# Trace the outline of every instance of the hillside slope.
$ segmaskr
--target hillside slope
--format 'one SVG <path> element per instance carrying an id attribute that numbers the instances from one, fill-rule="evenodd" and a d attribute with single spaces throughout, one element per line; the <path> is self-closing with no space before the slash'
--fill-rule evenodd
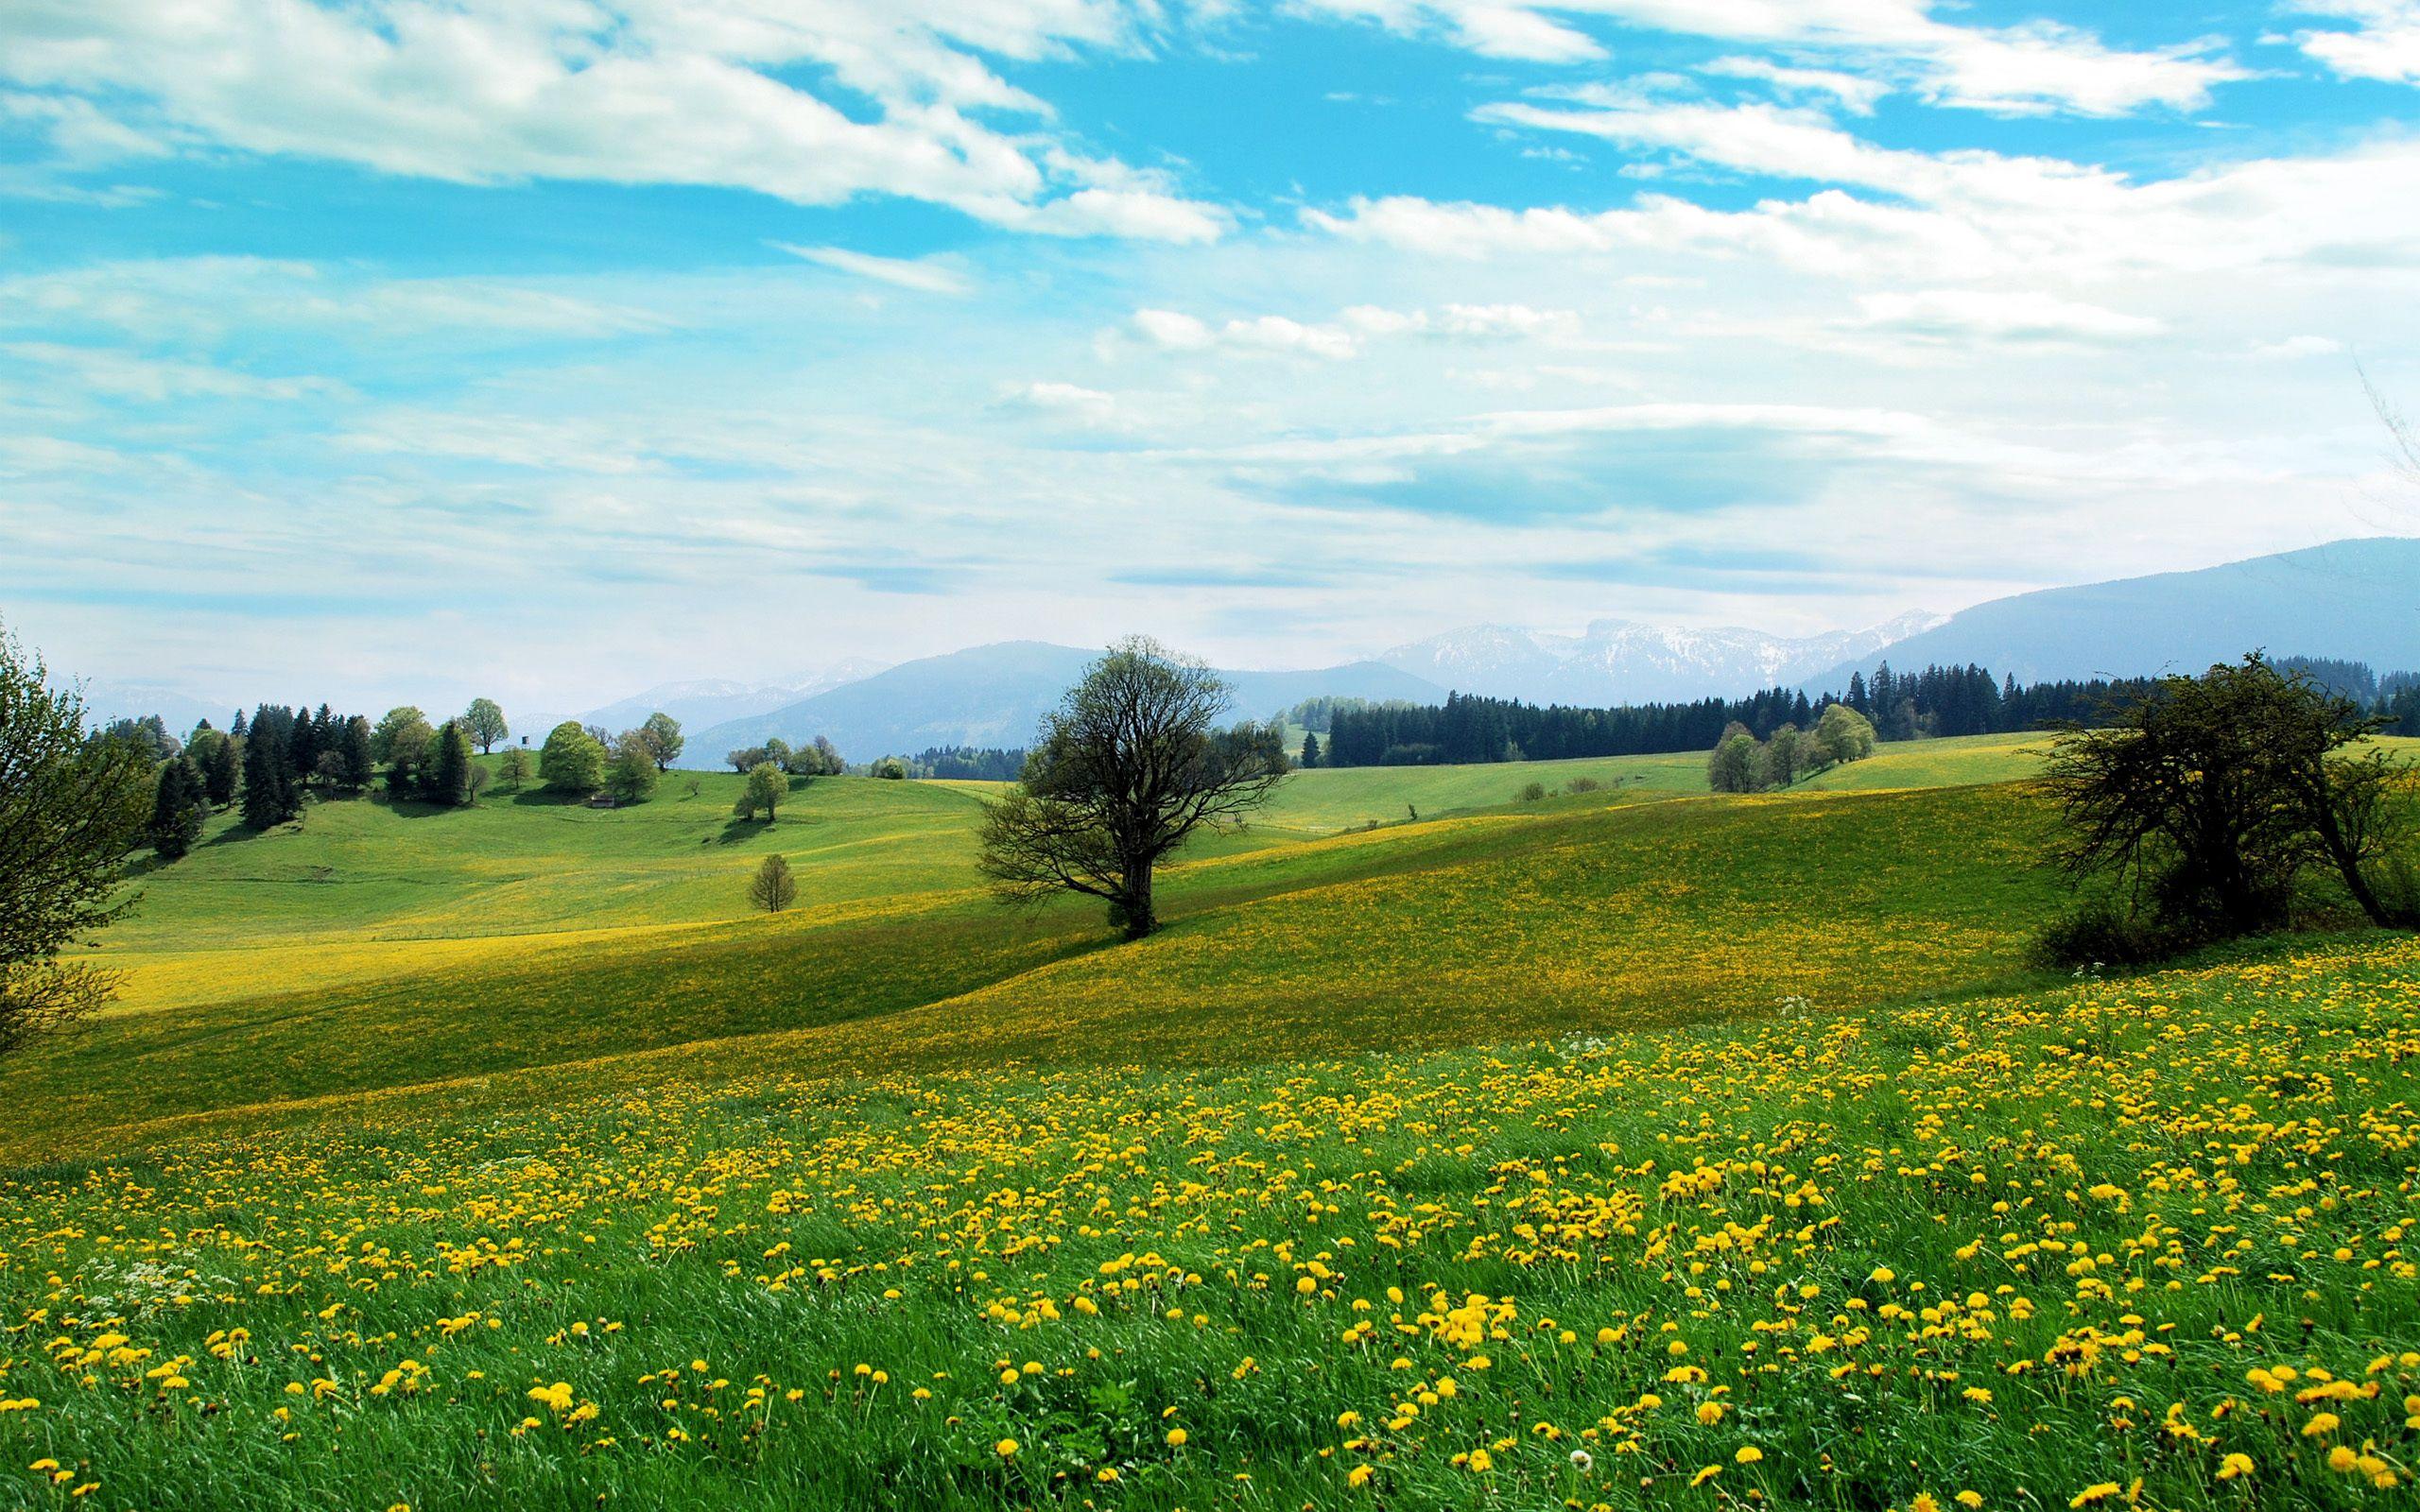
<path id="1" fill-rule="evenodd" d="M 82 1030 L 0 1063 L 0 1091 L 26 1109 L 0 1147 L 18 1157 L 125 1141 L 149 1121 L 622 1056 L 790 1033 L 786 1056 L 840 1068 L 1016 1055 L 1247 1059 L 1290 1045 L 1347 1050 L 1717 1017 L 1803 995 L 1830 1005 L 1985 983 L 2012 971 L 2024 923 L 2048 903 L 2048 880 L 2020 863 L 2025 808 L 2005 788 L 1732 799 L 1685 796 L 1703 765 L 1649 759 L 1634 782 L 1532 804 L 1507 801 L 1528 767 L 1409 770 L 1393 795 L 1377 773 L 1303 773 L 1258 830 L 1209 837 L 1163 878 L 1167 931 L 1140 947 L 1113 947 L 1097 908 L 1075 899 L 1023 913 L 992 902 L 971 863 L 981 785 L 819 780 L 769 828 L 728 819 L 736 777 L 674 778 L 654 803 L 607 812 L 506 796 L 451 815 L 364 801 L 313 806 L 302 829 L 249 837 L 223 816 L 192 857 L 143 876 L 141 910 L 112 934 L 102 959 L 130 972 L 124 1003 Z M 1459 781 L 1469 813 L 1339 833 L 1320 820 Z M 800 881 L 800 905 L 774 919 L 748 914 L 743 885 L 760 855 L 788 855 Z"/>

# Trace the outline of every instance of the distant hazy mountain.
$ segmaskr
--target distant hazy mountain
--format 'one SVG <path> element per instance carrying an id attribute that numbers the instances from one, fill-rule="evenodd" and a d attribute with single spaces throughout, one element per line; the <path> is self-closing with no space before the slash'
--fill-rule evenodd
<path id="1" fill-rule="evenodd" d="M 953 745 L 1015 747 L 1028 742 L 1039 720 L 1098 651 L 1015 641 L 915 661 L 769 712 L 690 731 L 683 765 L 713 766 L 727 750 L 757 745 L 775 735 L 794 745 L 825 734 L 852 761 Z M 1399 670 L 1371 662 L 1297 672 L 1228 671 L 1221 674 L 1235 686 L 1236 717 L 1262 717 L 1308 697 L 1323 695 L 1436 701 L 1444 690 Z"/>
<path id="2" fill-rule="evenodd" d="M 779 709 L 884 670 L 886 662 L 856 657 L 813 671 L 761 683 L 711 679 L 666 682 L 618 701 L 574 716 L 582 724 L 596 724 L 615 731 L 635 726 L 658 711 L 669 713 L 689 729 L 708 727 Z"/>
<path id="3" fill-rule="evenodd" d="M 1942 623 L 1939 616 L 1915 611 L 1870 628 L 1793 639 L 1741 628 L 1685 629 L 1608 619 L 1593 622 L 1581 636 L 1551 635 L 1499 626 L 1474 626 L 1392 649 L 1380 659 L 1388 665 L 1459 691 L 1547 703 L 1590 706 L 1737 696 L 1797 681 L 1848 659 L 1890 645 Z"/>
<path id="4" fill-rule="evenodd" d="M 204 718 L 222 730 L 230 726 L 236 707 L 233 704 L 213 704 L 164 685 L 93 678 L 82 682 L 86 727 L 104 726 L 118 719 L 159 714 L 170 731 L 182 740 Z"/>
<path id="5" fill-rule="evenodd" d="M 2025 593 L 1975 606 L 1930 629 L 1873 652 L 1850 657 L 1805 680 L 1810 691 L 1840 690 L 1853 671 L 1868 672 L 1885 659 L 1903 671 L 1931 664 L 1979 664 L 2019 680 L 2192 672 L 2262 647 L 2273 655 L 2308 655 L 2365 661 L 2380 671 L 2420 668 L 2420 539 L 2376 538 L 2344 541 L 2208 568 Z"/>

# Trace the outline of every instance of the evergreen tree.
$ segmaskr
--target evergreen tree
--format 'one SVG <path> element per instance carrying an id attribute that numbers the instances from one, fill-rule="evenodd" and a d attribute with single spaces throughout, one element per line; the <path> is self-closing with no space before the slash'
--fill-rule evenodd
<path id="1" fill-rule="evenodd" d="M 164 860 L 175 860 L 187 853 L 202 831 L 209 810 L 203 779 L 189 760 L 182 758 L 167 762 L 160 768 L 147 834 L 157 853 Z"/>
<path id="2" fill-rule="evenodd" d="M 441 807 L 458 807 L 469 803 L 471 797 L 470 776 L 471 757 L 469 734 L 458 721 L 449 720 L 434 734 L 427 762 L 420 782 L 420 797 Z"/>
<path id="3" fill-rule="evenodd" d="M 255 717 L 244 745 L 242 810 L 244 825 L 255 831 L 266 831 L 298 816 L 300 804 L 289 766 L 283 732 L 267 715 L 266 708 Z"/>
<path id="4" fill-rule="evenodd" d="M 1320 765 L 1321 750 L 1320 745 L 1316 732 L 1306 731 L 1300 757 L 1299 765 L 1306 769 Z"/>
<path id="5" fill-rule="evenodd" d="M 233 737 L 212 729 L 203 728 L 196 731 L 187 752 L 201 782 L 205 800 L 212 809 L 223 809 L 233 802 L 240 776 L 240 754 L 238 745 Z"/>
<path id="6" fill-rule="evenodd" d="M 354 715 L 345 720 L 337 733 L 337 748 L 343 758 L 345 766 L 344 787 L 355 795 L 369 788 L 374 774 L 372 727 L 364 715 Z"/>
<path id="7" fill-rule="evenodd" d="M 316 776 L 320 752 L 316 730 L 308 715 L 305 704 L 303 713 L 295 720 L 288 741 L 288 771 L 298 783 L 305 783 Z"/>
<path id="8" fill-rule="evenodd" d="M 249 728 L 244 712 L 238 709 L 233 715 L 230 730 L 232 736 L 241 741 L 249 732 Z"/>

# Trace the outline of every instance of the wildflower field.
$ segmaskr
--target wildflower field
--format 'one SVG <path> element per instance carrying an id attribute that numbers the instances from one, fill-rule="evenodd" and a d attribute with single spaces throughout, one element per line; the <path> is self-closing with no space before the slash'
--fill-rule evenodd
<path id="1" fill-rule="evenodd" d="M 10 1176 L 0 1211 L 0 1503 L 199 1507 L 1021 1505 L 1183 1506 L 2350 1506 L 2406 1503 L 2420 1435 L 2420 1275 L 2406 1240 L 2420 1213 L 2420 944 L 2377 936 L 2007 998 L 1449 1052 L 1318 1058 L 1231 1070 L 993 1070 L 836 1079 L 764 1074 L 590 1093 L 566 1075 L 549 1107 L 332 1112 L 319 1125 Z"/>
<path id="2" fill-rule="evenodd" d="M 1711 799 L 1672 773 L 1371 828 L 1336 820 L 1389 796 L 1369 773 L 1194 850 L 1167 875 L 1164 932 L 1111 949 L 1093 909 L 1003 913 L 970 884 L 975 784 L 819 782 L 771 828 L 728 825 L 726 778 L 629 814 L 493 801 L 441 844 L 426 815 L 371 803 L 314 807 L 300 830 L 212 841 L 158 873 L 102 958 L 130 972 L 122 1006 L 0 1067 L 0 1507 L 2323 1507 L 2409 1503 L 2419 1463 L 2420 942 L 2377 933 L 2276 940 L 2155 976 L 2073 981 L 2027 967 L 2023 941 L 2060 896 L 2037 865 L 2040 803 L 2001 775 L 2010 747 L 1941 742 L 1899 759 L 1910 786 Z M 736 879 L 776 849 L 798 868 L 803 906 L 773 919 L 741 912 Z M 1410 771 L 1401 791 L 1492 793 L 1502 768 Z"/>

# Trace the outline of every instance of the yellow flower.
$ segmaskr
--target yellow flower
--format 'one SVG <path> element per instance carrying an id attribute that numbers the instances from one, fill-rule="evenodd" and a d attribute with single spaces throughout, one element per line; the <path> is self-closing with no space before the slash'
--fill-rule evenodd
<path id="1" fill-rule="evenodd" d="M 2252 1474 L 2255 1469 L 2255 1463 L 2248 1454 L 2238 1452 L 2226 1453 L 2215 1477 L 2222 1482 Z"/>
<path id="2" fill-rule="evenodd" d="M 1172 1448 L 1180 1448 L 1185 1445 L 1188 1439 L 1187 1432 L 1182 1427 L 1170 1429 L 1166 1435 L 1166 1443 Z"/>
<path id="3" fill-rule="evenodd" d="M 1374 1476 L 1372 1468 L 1366 1465 L 1354 1466 L 1346 1477 L 1349 1486 L 1357 1488 L 1367 1484 Z"/>
<path id="4" fill-rule="evenodd" d="M 1709 1465 L 1701 1469 L 1692 1478 L 1689 1485 L 1692 1488 L 1700 1486 L 1720 1474 L 1721 1467 L 1718 1465 Z"/>
<path id="5" fill-rule="evenodd" d="M 2072 1498 L 2068 1505 L 2071 1510 L 2093 1505 L 2122 1494 L 2122 1488 L 2116 1481 L 2093 1484 Z"/>
<path id="6" fill-rule="evenodd" d="M 1741 1446 L 1735 1454 L 1736 1462 L 1744 1465 L 1758 1463 L 1763 1457 L 1761 1450 L 1754 1446 Z"/>
<path id="7" fill-rule="evenodd" d="M 1003 1458 L 1013 1457 L 1019 1451 L 1019 1445 L 1017 1440 L 1011 1437 L 1003 1437 L 996 1442 L 994 1447 L 996 1454 Z"/>
<path id="8" fill-rule="evenodd" d="M 1696 1410 L 1697 1420 L 1703 1424 L 1710 1426 L 1719 1423 L 1724 1415 L 1725 1408 L 1720 1402 L 1709 1400 L 1700 1405 Z"/>
<path id="9" fill-rule="evenodd" d="M 1475 1472 L 1484 1473 L 1492 1469 L 1492 1458 L 1486 1450 L 1479 1450 L 1472 1452 L 1469 1457 L 1468 1466 Z"/>
<path id="10" fill-rule="evenodd" d="M 2322 1412 L 2314 1415 L 2301 1431 L 2305 1437 L 2318 1437 L 2333 1432 L 2340 1426 L 2341 1420 L 2337 1415 L 2327 1412 Z"/>

